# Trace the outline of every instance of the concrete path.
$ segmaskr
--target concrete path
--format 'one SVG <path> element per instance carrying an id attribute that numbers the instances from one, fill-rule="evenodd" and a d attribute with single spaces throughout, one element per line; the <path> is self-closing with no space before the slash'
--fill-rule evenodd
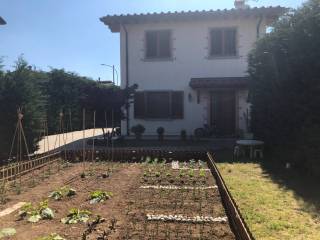
<path id="1" fill-rule="evenodd" d="M 39 142 L 39 150 L 35 152 L 37 153 L 35 154 L 40 154 L 49 151 L 60 148 L 62 148 L 65 144 L 69 146 L 77 143 L 77 145 L 81 145 L 82 141 L 78 141 L 84 139 L 82 138 L 89 139 L 93 137 L 102 137 L 103 133 L 102 129 L 100 128 L 98 129 L 89 129 L 84 131 L 76 131 L 64 134 L 50 135 L 43 139 Z M 111 130 L 112 129 L 108 129 L 108 131 Z"/>

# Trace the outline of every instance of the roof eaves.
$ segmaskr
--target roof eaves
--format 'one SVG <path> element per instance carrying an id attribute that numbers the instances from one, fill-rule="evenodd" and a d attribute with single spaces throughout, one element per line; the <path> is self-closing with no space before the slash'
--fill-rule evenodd
<path id="1" fill-rule="evenodd" d="M 231 17 L 237 17 L 235 18 L 253 16 L 258 17 L 262 15 L 268 18 L 276 18 L 285 13 L 289 9 L 279 6 L 275 7 L 267 7 L 243 9 L 235 9 L 211 10 L 180 12 L 168 12 L 139 14 L 115 15 L 108 15 L 99 19 L 108 26 L 112 32 L 120 32 L 120 24 L 139 23 L 148 22 L 171 21 L 184 21 L 188 20 L 215 19 Z"/>

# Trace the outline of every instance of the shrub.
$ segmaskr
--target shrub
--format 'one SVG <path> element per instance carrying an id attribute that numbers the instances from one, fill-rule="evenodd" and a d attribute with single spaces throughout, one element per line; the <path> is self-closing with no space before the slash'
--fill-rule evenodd
<path id="1" fill-rule="evenodd" d="M 134 133 L 135 136 L 137 140 L 140 140 L 142 135 L 145 131 L 145 127 L 143 125 L 139 124 L 136 125 L 131 127 L 131 132 Z"/>
<path id="2" fill-rule="evenodd" d="M 158 127 L 157 130 L 158 137 L 159 141 L 163 141 L 164 137 L 164 135 L 165 129 L 162 127 Z"/>
<path id="3" fill-rule="evenodd" d="M 250 93 L 248 98 L 252 104 L 251 118 L 252 122 L 251 126 L 255 137 L 262 139 L 273 153 L 281 152 L 287 160 L 298 165 L 300 169 L 305 168 L 311 172 L 320 174 L 318 154 L 312 154 L 320 151 L 319 138 L 316 134 L 320 125 L 320 114 L 319 110 L 320 98 L 320 75 L 319 68 L 320 50 L 318 44 L 320 37 L 320 22 L 319 13 L 320 9 L 319 0 L 310 0 L 297 10 L 292 11 L 276 23 L 272 32 L 259 40 L 249 56 Z"/>
<path id="4" fill-rule="evenodd" d="M 187 134 L 186 130 L 181 130 L 180 135 L 180 136 L 181 141 L 186 141 L 187 139 Z"/>
<path id="5" fill-rule="evenodd" d="M 204 128 L 198 128 L 194 130 L 194 135 L 196 139 L 200 139 L 204 137 L 205 137 L 206 133 Z"/>

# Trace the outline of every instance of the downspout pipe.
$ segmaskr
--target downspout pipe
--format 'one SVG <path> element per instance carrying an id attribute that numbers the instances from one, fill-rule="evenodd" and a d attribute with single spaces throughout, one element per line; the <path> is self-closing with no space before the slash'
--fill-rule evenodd
<path id="1" fill-rule="evenodd" d="M 123 28 L 125 33 L 125 55 L 126 75 L 126 79 L 125 88 L 128 89 L 129 87 L 129 56 L 128 39 L 128 33 L 127 29 L 125 25 L 122 25 Z M 130 136 L 130 122 L 129 116 L 130 104 L 127 98 L 126 100 L 126 105 L 125 103 L 126 113 L 126 126 L 127 136 Z"/>
<path id="2" fill-rule="evenodd" d="M 259 18 L 257 25 L 257 34 L 256 32 L 257 36 L 257 41 L 260 37 L 260 30 L 261 24 L 263 20 L 263 16 L 261 15 Z"/>

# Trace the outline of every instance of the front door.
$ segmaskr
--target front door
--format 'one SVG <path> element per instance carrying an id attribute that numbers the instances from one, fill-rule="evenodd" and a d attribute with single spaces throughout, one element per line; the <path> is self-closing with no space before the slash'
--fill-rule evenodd
<path id="1" fill-rule="evenodd" d="M 218 136 L 231 137 L 235 135 L 236 111 L 235 91 L 216 91 L 211 93 L 211 112 L 210 110 L 211 118 L 211 125 L 214 129 L 216 135 Z"/>

